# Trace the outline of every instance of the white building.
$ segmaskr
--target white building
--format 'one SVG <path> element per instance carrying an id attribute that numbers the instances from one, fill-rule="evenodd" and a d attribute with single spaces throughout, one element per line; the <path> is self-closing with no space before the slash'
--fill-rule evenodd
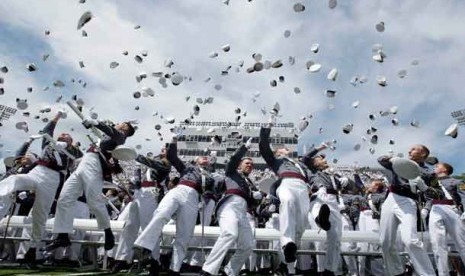
<path id="1" fill-rule="evenodd" d="M 263 123 L 242 123 L 220 122 L 197 121 L 199 122 L 181 123 L 184 130 L 182 134 L 178 139 L 178 154 L 182 160 L 187 161 L 192 160 L 197 156 L 212 155 L 216 154 L 218 166 L 222 166 L 227 163 L 230 157 L 240 145 L 253 136 L 253 144 L 247 155 L 252 158 L 257 169 L 266 167 L 265 163 L 259 152 L 258 145 L 260 127 L 266 125 Z M 294 134 L 295 130 L 293 123 L 277 123 L 272 129 L 270 141 L 273 149 L 281 147 L 288 147 L 293 153 L 293 157 L 297 157 L 297 136 Z"/>

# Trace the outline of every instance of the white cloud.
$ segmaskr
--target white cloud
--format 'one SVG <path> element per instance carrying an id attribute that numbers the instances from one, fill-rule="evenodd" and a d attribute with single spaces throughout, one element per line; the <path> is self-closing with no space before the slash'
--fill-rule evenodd
<path id="1" fill-rule="evenodd" d="M 54 103 L 54 98 L 61 93 L 68 99 L 75 93 L 84 99 L 88 108 L 93 107 L 103 117 L 118 121 L 136 117 L 141 123 L 137 136 L 129 140 L 130 145 L 143 144 L 146 151 L 161 145 L 152 126 L 163 121 L 151 115 L 156 111 L 182 120 L 190 115 L 196 97 L 215 96 L 214 105 L 202 105 L 199 120 L 233 120 L 236 105 L 249 112 L 246 120 L 267 120 L 259 113 L 262 106 L 270 107 L 276 100 L 281 103 L 284 121 L 298 122 L 299 117 L 312 113 L 314 117 L 301 140 L 304 145 L 331 139 L 338 139 L 338 150 L 332 154 L 343 164 L 359 163 L 373 165 L 377 156 L 389 150 L 388 139 L 396 139 L 393 151 L 405 153 L 411 143 L 425 143 L 441 158 L 451 161 L 460 170 L 465 170 L 465 165 L 460 157 L 465 153 L 460 143 L 461 135 L 455 140 L 443 136 L 443 131 L 452 122 L 450 111 L 463 108 L 465 97 L 460 88 L 463 76 L 465 37 L 461 24 L 465 11 L 464 5 L 456 1 L 353 1 L 341 3 L 333 10 L 328 9 L 326 1 L 306 1 L 306 12 L 296 14 L 292 9 L 293 3 L 284 1 L 231 1 L 229 7 L 218 1 L 141 1 L 136 4 L 131 1 L 88 1 L 85 5 L 67 1 L 7 1 L 0 2 L 0 31 L 8 34 L 7 40 L 16 41 L 13 32 L 31 38 L 32 44 L 21 40 L 22 45 L 0 47 L 0 65 L 9 64 L 12 72 L 4 75 L 6 94 L 0 97 L 2 104 L 14 105 L 15 97 L 26 97 L 38 106 Z M 193 79 L 175 87 L 161 88 L 157 79 L 150 76 L 138 84 L 134 77 L 142 71 L 149 73 L 159 71 L 167 73 L 178 71 Z M 19 48 L 34 51 L 38 46 L 50 50 L 51 58 L 45 63 L 40 62 L 40 55 L 35 59 L 40 71 L 31 74 L 24 69 L 28 59 L 14 51 Z M 18 114 L 0 129 L 5 149 L 13 149 L 27 136 L 14 128 L 14 122 L 23 118 Z M 282 59 L 285 64 L 282 68 L 247 74 L 244 69 L 253 65 L 252 53 L 262 53 L 264 60 Z M 370 126 L 378 127 L 380 139 L 373 156 L 368 152 L 369 144 L 365 145 L 356 153 L 351 149 Z M 367 115 L 387 109 L 393 105 L 399 106 L 400 127 L 392 127 L 389 118 L 379 118 L 372 123 Z M 388 57 L 383 65 L 371 60 L 371 46 L 376 43 L 383 44 Z M 84 28 L 90 36 L 84 38 L 76 29 L 77 19 L 89 9 L 95 16 Z M 82 141 L 84 132 L 73 114 L 58 130 L 76 129 L 74 135 Z M 152 98 L 132 99 L 132 93 L 144 86 L 152 87 L 157 94 Z M 44 92 L 40 89 L 57 78 L 67 82 L 65 89 Z M 309 59 L 323 64 L 321 72 L 312 74 L 306 71 L 305 64 Z M 354 88 L 348 82 L 353 75 L 367 75 L 369 82 Z M 333 66 L 339 69 L 339 79 L 334 83 L 326 79 L 326 75 Z M 337 89 L 338 96 L 332 102 L 323 95 L 324 89 Z M 69 83 L 70 78 L 81 79 L 89 83 L 85 90 Z M 378 87 L 375 80 L 377 75 L 387 75 L 388 87 Z M 135 63 L 133 56 L 147 49 L 148 55 L 142 64 Z M 342 125 L 354 122 L 354 131 L 349 135 L 342 134 Z M 273 89 L 268 83 L 282 75 L 286 80 Z M 375 23 L 385 21 L 386 30 L 383 34 L 375 31 Z M 321 50 L 316 55 L 310 51 L 310 44 L 320 42 Z M 396 75 L 399 68 L 408 70 L 408 77 L 401 80 Z M 410 127 L 409 122 L 416 117 L 421 123 L 421 129 Z M 163 67 L 163 61 L 170 58 L 175 62 L 173 69 Z M 263 92 L 256 103 L 252 103 L 251 96 L 255 90 Z M 246 63 L 239 73 L 234 72 L 240 59 Z M 233 65 L 228 77 L 219 74 L 229 65 Z M 114 70 L 108 69 L 111 61 L 118 61 L 121 65 Z M 223 44 L 231 44 L 231 51 L 227 53 L 220 51 Z M 287 56 L 296 56 L 296 64 L 290 67 Z M 43 126 L 29 119 L 33 131 Z M 210 60 L 208 53 L 216 50 L 220 56 Z M 360 100 L 360 107 L 355 110 L 350 105 L 355 100 Z M 25 88 L 34 85 L 35 93 L 27 94 Z M 421 62 L 417 67 L 409 64 L 414 58 Z M 331 111 L 326 108 L 329 103 L 335 103 L 336 109 Z M 290 38 L 282 37 L 285 30 L 292 31 Z M 293 93 L 294 86 L 304 91 L 298 95 Z M 214 84 L 222 84 L 223 90 L 215 91 Z M 85 61 L 85 68 L 79 68 L 79 60 Z M 52 32 L 50 36 L 43 35 L 46 28 Z M 212 80 L 206 84 L 203 80 L 210 76 Z M 128 56 L 121 55 L 124 50 L 130 51 Z M 183 99 L 192 94 L 189 103 Z M 320 126 L 324 128 L 323 134 L 318 134 Z M 133 110 L 138 104 L 140 111 Z"/>

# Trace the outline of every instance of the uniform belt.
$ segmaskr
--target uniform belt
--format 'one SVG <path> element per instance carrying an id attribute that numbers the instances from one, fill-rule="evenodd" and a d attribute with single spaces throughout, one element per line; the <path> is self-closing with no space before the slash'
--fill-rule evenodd
<path id="1" fill-rule="evenodd" d="M 243 198 L 247 201 L 248 200 L 247 197 L 246 192 L 245 194 L 242 190 L 238 189 L 229 189 L 227 190 L 226 190 L 225 194 L 232 194 L 237 195 Z"/>
<path id="2" fill-rule="evenodd" d="M 406 197 L 410 198 L 414 200 L 418 199 L 417 198 L 416 194 L 415 194 L 409 190 L 405 190 L 400 188 L 396 186 L 390 186 L 389 189 L 389 191 L 395 194 Z"/>
<path id="3" fill-rule="evenodd" d="M 96 147 L 92 146 L 90 146 L 87 151 L 87 152 L 98 153 L 98 149 Z"/>
<path id="4" fill-rule="evenodd" d="M 37 162 L 37 166 L 38 165 L 44 166 L 52 170 L 59 172 L 60 170 L 57 165 L 50 161 L 43 160 L 39 159 Z"/>
<path id="5" fill-rule="evenodd" d="M 434 205 L 453 205 L 455 204 L 453 200 L 445 199 L 440 200 L 434 199 L 432 201 L 433 206 Z"/>
<path id="6" fill-rule="evenodd" d="M 152 181 L 142 181 L 141 186 L 142 187 L 154 187 L 156 186 L 156 182 Z"/>
<path id="7" fill-rule="evenodd" d="M 293 172 L 284 172 L 278 175 L 282 178 L 296 178 L 301 180 L 305 182 L 308 182 L 306 177 L 305 177 L 299 173 Z"/>
<path id="8" fill-rule="evenodd" d="M 339 194 L 337 190 L 333 189 L 327 189 L 326 192 L 327 194 L 338 195 Z"/>
<path id="9" fill-rule="evenodd" d="M 211 193 L 205 193 L 203 194 L 203 198 L 207 200 L 214 200 L 216 199 L 214 194 L 210 192 Z"/>
<path id="10" fill-rule="evenodd" d="M 179 183 L 179 185 L 184 185 L 190 187 L 194 189 L 201 194 L 202 192 L 201 186 L 195 182 L 194 181 L 182 180 Z"/>

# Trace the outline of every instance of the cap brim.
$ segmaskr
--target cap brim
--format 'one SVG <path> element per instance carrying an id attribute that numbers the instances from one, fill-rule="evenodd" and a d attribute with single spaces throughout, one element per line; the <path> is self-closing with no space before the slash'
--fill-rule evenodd
<path id="1" fill-rule="evenodd" d="M 392 166 L 394 173 L 395 173 L 400 177 L 406 179 L 413 179 L 419 176 L 420 176 L 420 168 L 417 163 L 411 160 L 404 158 L 394 157 L 390 159 Z"/>
<path id="2" fill-rule="evenodd" d="M 134 160 L 137 156 L 137 152 L 132 148 L 125 146 L 119 146 L 112 151 L 112 156 L 117 159 L 123 161 L 129 161 Z"/>

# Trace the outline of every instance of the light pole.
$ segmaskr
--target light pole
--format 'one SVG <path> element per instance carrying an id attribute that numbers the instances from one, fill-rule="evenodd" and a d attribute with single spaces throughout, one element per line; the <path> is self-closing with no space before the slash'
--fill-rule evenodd
<path id="1" fill-rule="evenodd" d="M 463 110 L 459 110 L 451 112 L 451 116 L 457 121 L 458 125 L 465 125 L 465 109 L 461 109 Z"/>
<path id="2" fill-rule="evenodd" d="M 4 105 L 0 105 L 0 121 L 4 120 L 8 120 L 10 117 L 10 116 L 15 114 L 17 110 L 17 109 L 9 107 Z"/>

